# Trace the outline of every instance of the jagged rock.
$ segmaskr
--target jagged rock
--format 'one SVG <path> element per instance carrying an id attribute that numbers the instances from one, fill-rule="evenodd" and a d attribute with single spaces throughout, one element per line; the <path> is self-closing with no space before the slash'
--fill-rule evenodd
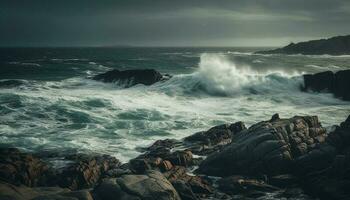
<path id="1" fill-rule="evenodd" d="M 219 150 L 224 146 L 230 143 L 236 134 L 246 129 L 246 128 L 243 122 L 235 122 L 237 123 L 229 124 L 225 124 L 213 127 L 207 131 L 204 131 L 196 133 L 185 138 L 184 139 L 185 142 L 190 143 L 188 146 L 193 152 L 199 155 L 206 155 Z"/>
<path id="2" fill-rule="evenodd" d="M 335 73 L 328 71 L 323 72 L 314 74 L 308 74 L 304 75 L 304 87 L 301 89 L 305 91 L 310 90 L 318 92 L 329 92 L 333 93 L 336 97 L 342 98 L 344 100 L 350 100 L 350 70 L 343 70 Z"/>
<path id="3" fill-rule="evenodd" d="M 158 199 L 163 200 L 181 200 L 177 192 L 169 181 L 159 172 L 150 170 L 143 175 L 124 175 L 119 178 L 109 179 L 103 180 L 94 190 L 94 194 L 101 200 L 113 200 L 111 199 L 128 200 Z"/>
<path id="4" fill-rule="evenodd" d="M 305 42 L 301 42 L 296 44 L 295 43 L 291 43 L 285 47 L 267 51 L 256 52 L 258 53 L 267 54 L 294 54 L 317 55 L 323 54 L 338 55 L 346 55 L 350 54 L 350 35 L 346 35 L 348 36 L 338 36 L 327 39 L 315 40 Z"/>
<path id="5" fill-rule="evenodd" d="M 160 140 L 155 142 L 151 147 L 147 148 L 148 151 L 134 159 L 131 159 L 129 162 L 130 168 L 134 171 L 138 173 L 142 173 L 147 170 L 153 169 L 156 170 L 165 171 L 172 168 L 173 165 L 186 166 L 186 167 L 192 165 L 193 156 L 191 151 L 187 150 L 180 150 L 172 152 L 171 149 L 173 146 L 173 142 L 169 147 L 169 140 L 160 141 Z"/>
<path id="6" fill-rule="evenodd" d="M 164 76 L 160 73 L 157 71 L 153 69 L 144 69 L 126 70 L 122 71 L 115 69 L 116 70 L 109 71 L 105 73 L 94 76 L 93 79 L 105 82 L 117 82 L 122 84 L 128 87 L 138 84 L 151 85 L 162 80 L 169 79 L 169 76 Z"/>
<path id="7" fill-rule="evenodd" d="M 197 172 L 208 175 L 223 176 L 238 174 L 247 175 L 257 175 L 261 174 L 276 175 L 284 173 L 290 173 L 292 161 L 296 158 L 304 154 L 317 143 L 317 140 L 310 144 L 312 138 L 309 134 L 312 129 L 313 135 L 319 137 L 326 137 L 326 131 L 321 125 L 316 116 L 305 116 L 303 117 L 297 116 L 290 119 L 276 119 L 273 121 L 263 121 L 252 126 L 248 129 L 242 131 L 235 136 L 233 142 L 227 146 L 221 151 L 211 155 L 201 163 Z"/>
<path id="8" fill-rule="evenodd" d="M 111 156 L 105 155 L 74 155 L 66 158 L 73 161 L 73 163 L 63 169 L 62 172 L 57 174 L 58 179 L 58 183 L 61 187 L 65 187 L 69 188 L 73 190 L 91 187 L 101 178 L 103 174 L 107 173 L 110 169 L 117 168 L 120 164 L 119 160 Z"/>
<path id="9" fill-rule="evenodd" d="M 339 125 L 334 131 L 330 133 L 325 142 L 317 146 L 308 153 L 302 156 L 295 161 L 295 165 L 297 170 L 297 173 L 301 179 L 305 190 L 314 195 L 322 199 L 350 199 L 350 192 L 348 188 L 350 188 L 350 147 L 349 149 L 350 141 L 350 115 L 346 120 Z"/>
<path id="10" fill-rule="evenodd" d="M 182 181 L 188 185 L 195 194 L 206 195 L 213 193 L 213 189 L 207 181 L 202 178 L 198 176 L 188 174 L 186 168 L 181 166 L 176 166 L 171 169 L 171 170 L 164 173 L 164 176 L 171 182 L 178 181 Z"/>
<path id="11" fill-rule="evenodd" d="M 13 184 L 23 184 L 31 187 L 39 185 L 44 185 L 44 181 L 45 177 L 49 172 L 48 166 L 38 158 L 31 154 L 22 152 L 15 148 L 0 148 L 0 177 L 1 179 Z"/>
<path id="12" fill-rule="evenodd" d="M 178 193 L 182 200 L 199 200 L 193 192 L 191 188 L 188 184 L 181 180 L 175 180 L 171 182 L 174 187 Z"/>

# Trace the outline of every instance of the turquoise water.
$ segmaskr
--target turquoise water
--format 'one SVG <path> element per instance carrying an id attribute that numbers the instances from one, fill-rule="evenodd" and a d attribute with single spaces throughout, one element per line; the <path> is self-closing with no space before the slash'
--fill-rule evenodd
<path id="1" fill-rule="evenodd" d="M 138 155 L 137 147 L 144 147 L 158 139 L 167 138 L 181 138 L 200 130 L 204 130 L 222 123 L 243 121 L 248 125 L 270 118 L 273 113 L 280 113 L 281 117 L 291 117 L 295 115 L 318 115 L 323 125 L 327 126 L 340 123 L 350 114 L 350 103 L 334 98 L 331 94 L 303 93 L 299 89 L 303 82 L 301 75 L 305 73 L 312 73 L 327 70 L 335 71 L 350 68 L 350 56 L 261 55 L 251 53 L 262 49 L 249 48 L 41 48 L 15 48 L 11 49 L 0 49 L 0 80 L 17 79 L 25 83 L 19 87 L 0 88 L 0 146 L 17 146 L 29 151 L 74 152 L 92 152 L 107 153 L 125 161 Z M 138 85 L 125 89 L 116 84 L 110 84 L 93 81 L 89 77 L 115 68 L 120 69 L 153 68 L 163 73 L 169 73 L 175 75 L 170 80 L 149 86 Z"/>

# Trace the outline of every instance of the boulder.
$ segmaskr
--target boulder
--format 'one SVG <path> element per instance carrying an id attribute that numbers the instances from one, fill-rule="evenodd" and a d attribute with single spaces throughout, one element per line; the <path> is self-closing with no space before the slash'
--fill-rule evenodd
<path id="1" fill-rule="evenodd" d="M 235 136 L 231 144 L 227 145 L 222 151 L 212 154 L 205 160 L 201 163 L 197 172 L 208 175 L 219 176 L 224 176 L 237 174 L 246 175 L 262 175 L 260 174 L 275 175 L 292 172 L 292 161 L 302 155 L 308 152 L 311 148 L 319 142 L 313 138 L 326 136 L 326 130 L 321 125 L 316 116 L 296 116 L 289 119 L 280 119 L 276 117 L 268 121 L 259 122 L 248 129 L 242 131 Z"/>
<path id="2" fill-rule="evenodd" d="M 94 76 L 93 79 L 96 80 L 106 82 L 117 82 L 127 87 L 130 87 L 137 84 L 151 85 L 162 80 L 168 79 L 169 77 L 168 76 L 164 76 L 160 73 L 157 71 L 153 69 L 144 69 L 126 70 L 122 71 L 115 69 L 102 74 L 101 74 Z"/>
<path id="3" fill-rule="evenodd" d="M 13 184 L 23 184 L 31 187 L 39 185 L 44 185 L 45 176 L 49 173 L 49 167 L 43 162 L 38 158 L 29 153 L 25 153 L 15 148 L 0 148 L 0 179 Z"/>
<path id="4" fill-rule="evenodd" d="M 302 89 L 304 91 L 313 90 L 311 91 L 320 92 L 328 92 L 332 93 L 337 97 L 341 98 L 348 101 L 350 100 L 350 70 L 343 70 L 335 73 L 328 71 L 323 72 L 314 74 L 307 74 L 303 76 L 304 78 L 304 85 Z"/>
<path id="5" fill-rule="evenodd" d="M 145 149 L 145 152 L 139 156 L 129 161 L 129 165 L 132 170 L 137 173 L 142 173 L 147 170 L 151 170 L 151 169 L 160 171 L 164 172 L 172 168 L 173 165 L 185 166 L 185 167 L 193 165 L 193 156 L 191 150 L 174 150 L 173 148 L 182 144 L 179 141 L 166 139 L 164 140 L 159 140 L 157 141 L 149 147 Z"/>
<path id="6" fill-rule="evenodd" d="M 171 182 L 174 187 L 178 193 L 182 200 L 198 200 L 197 196 L 194 194 L 190 186 L 185 182 L 181 180 L 175 180 Z"/>
<path id="7" fill-rule="evenodd" d="M 323 72 L 314 74 L 307 74 L 303 76 L 304 78 L 304 86 L 303 90 L 305 91 L 308 90 L 312 90 L 318 92 L 329 92 L 333 91 L 335 79 L 335 76 L 333 72 L 331 71 L 327 71 Z"/>
<path id="8" fill-rule="evenodd" d="M 213 193 L 213 188 L 209 183 L 209 182 L 202 178 L 198 176 L 194 175 L 189 175 L 186 168 L 181 166 L 175 166 L 170 170 L 164 173 L 164 175 L 171 183 L 181 181 L 185 183 L 186 183 L 186 185 L 190 187 L 190 188 L 193 192 L 194 193 L 201 196 L 205 196 Z"/>
<path id="9" fill-rule="evenodd" d="M 295 160 L 296 171 L 298 175 L 302 180 L 303 186 L 306 191 L 322 199 L 350 199 L 350 192 L 348 188 L 350 188 L 350 115 L 346 120 L 339 125 L 334 131 L 329 134 L 324 143 L 319 144 L 308 153 Z"/>
<path id="10" fill-rule="evenodd" d="M 334 96 L 339 97 L 343 99 L 344 100 L 350 101 L 350 70 L 343 70 L 335 73 L 335 78 L 333 91 L 332 92 L 336 95 Z"/>
<path id="11" fill-rule="evenodd" d="M 74 190 L 92 187 L 98 181 L 106 174 L 109 170 L 117 168 L 121 163 L 115 158 L 111 156 L 107 155 L 85 155 L 80 154 L 76 155 L 68 156 L 65 158 L 72 161 L 72 163 L 64 168 L 62 171 L 57 174 L 58 185 L 62 187 L 66 187 Z"/>
<path id="12" fill-rule="evenodd" d="M 172 185 L 160 172 L 149 170 L 143 175 L 124 175 L 119 178 L 106 179 L 101 182 L 94 190 L 94 194 L 101 200 L 110 200 L 114 199 L 125 200 L 149 200 L 153 199 L 166 200 L 181 200 L 177 192 Z"/>
<path id="13" fill-rule="evenodd" d="M 230 143 L 236 134 L 237 134 L 243 130 L 247 129 L 246 128 L 243 122 L 235 122 L 237 123 L 229 124 L 225 124 L 213 127 L 206 131 L 199 132 L 184 138 L 184 142 L 186 143 L 188 148 L 193 152 L 198 155 L 206 155 L 216 151 L 218 151 L 224 146 Z"/>

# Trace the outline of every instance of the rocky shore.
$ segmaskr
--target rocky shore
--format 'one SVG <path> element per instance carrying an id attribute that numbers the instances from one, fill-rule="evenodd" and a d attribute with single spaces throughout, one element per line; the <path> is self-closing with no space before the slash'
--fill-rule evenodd
<path id="1" fill-rule="evenodd" d="M 75 200 L 96 200 L 129 199 L 148 200 L 153 199 L 176 200 L 223 199 L 350 199 L 350 193 L 350 131 L 350 115 L 344 122 L 328 131 L 323 127 L 316 116 L 297 116 L 287 119 L 280 119 L 279 114 L 274 114 L 271 119 L 254 124 L 248 128 L 243 122 L 238 122 L 216 126 L 206 131 L 199 132 L 180 140 L 166 139 L 157 141 L 149 147 L 144 149 L 142 154 L 126 163 L 122 163 L 116 158 L 106 155 L 89 155 L 77 154 L 67 155 L 63 158 L 66 164 L 60 167 L 54 166 L 47 158 L 51 156 L 43 153 L 33 155 L 15 148 L 0 148 L 0 200 L 58 200 L 62 199 Z"/>

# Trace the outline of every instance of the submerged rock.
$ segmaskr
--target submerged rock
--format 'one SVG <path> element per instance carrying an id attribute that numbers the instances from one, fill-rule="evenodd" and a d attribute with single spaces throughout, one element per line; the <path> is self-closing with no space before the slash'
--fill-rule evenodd
<path id="1" fill-rule="evenodd" d="M 304 86 L 302 89 L 305 91 L 310 90 L 318 92 L 329 92 L 333 93 L 336 97 L 343 98 L 341 99 L 350 101 L 350 70 L 343 70 L 335 73 L 329 71 L 313 74 L 308 74 L 304 75 Z"/>
<path id="2" fill-rule="evenodd" d="M 290 119 L 280 119 L 275 117 L 273 120 L 260 122 L 241 132 L 235 136 L 233 141 L 221 151 L 213 154 L 203 161 L 199 167 L 198 172 L 208 175 L 223 176 L 238 174 L 245 175 L 257 175 L 261 174 L 276 175 L 284 173 L 288 173 L 292 171 L 291 164 L 294 159 L 308 152 L 308 150 L 325 138 L 326 130 L 322 127 L 316 116 L 305 116 L 303 117 L 297 116 Z"/>
<path id="3" fill-rule="evenodd" d="M 105 73 L 94 76 L 93 79 L 105 82 L 117 82 L 127 87 L 130 87 L 137 84 L 151 85 L 162 80 L 170 79 L 170 75 L 163 75 L 157 71 L 153 69 L 144 69 L 126 70 L 122 71 L 115 69 L 116 70 L 109 71 Z"/>
<path id="4" fill-rule="evenodd" d="M 113 199 L 126 200 L 141 200 L 145 199 L 174 200 L 179 200 L 181 199 L 176 191 L 172 185 L 160 172 L 154 171 L 148 171 L 142 175 L 124 175 L 119 178 L 106 179 L 101 182 L 94 190 L 94 194 L 101 200 L 109 200 Z"/>
<path id="5" fill-rule="evenodd" d="M 272 50 L 257 52 L 257 53 L 268 54 L 294 54 L 317 55 L 325 54 L 336 55 L 345 55 L 350 54 L 350 35 L 346 35 L 348 36 L 338 36 L 327 39 L 315 40 L 304 42 L 296 43 L 292 43 L 282 48 L 280 48 Z"/>

